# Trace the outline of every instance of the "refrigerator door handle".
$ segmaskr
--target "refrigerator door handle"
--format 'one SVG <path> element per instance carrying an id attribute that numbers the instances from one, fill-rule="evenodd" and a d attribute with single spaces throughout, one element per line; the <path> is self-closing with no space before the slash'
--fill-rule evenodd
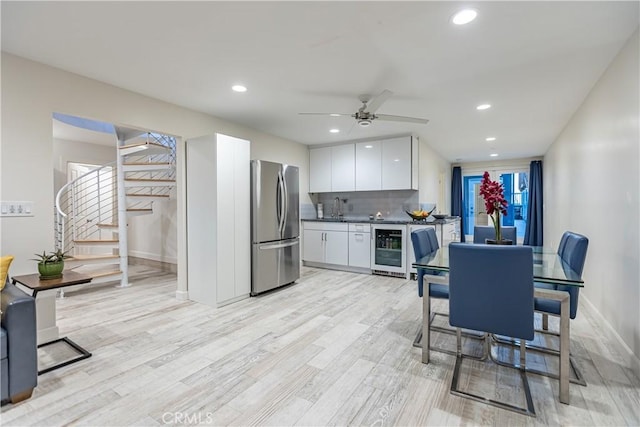
<path id="1" fill-rule="evenodd" d="M 284 225 L 284 219 L 285 213 L 283 208 L 284 204 L 284 199 L 287 197 L 284 193 L 283 181 L 282 177 L 281 172 L 278 172 L 277 179 L 277 203 L 276 210 L 277 208 L 278 230 L 280 238 L 282 237 Z"/>
<path id="2" fill-rule="evenodd" d="M 285 177 L 283 172 L 281 171 L 280 173 L 283 190 L 284 199 L 283 208 L 283 224 L 282 231 L 284 234 L 284 228 L 285 230 L 288 220 L 289 199 L 289 195 Z"/>
<path id="3" fill-rule="evenodd" d="M 263 245 L 259 246 L 260 251 L 261 250 L 266 250 L 283 248 L 298 245 L 300 241 L 296 240 L 291 242 L 281 243 Z"/>

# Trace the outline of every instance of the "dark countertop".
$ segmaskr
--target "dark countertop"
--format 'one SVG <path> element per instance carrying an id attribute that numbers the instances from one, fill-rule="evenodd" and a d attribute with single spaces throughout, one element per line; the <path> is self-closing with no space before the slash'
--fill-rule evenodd
<path id="1" fill-rule="evenodd" d="M 379 220 L 371 220 L 368 218 L 346 218 L 338 219 L 334 218 L 316 219 L 301 219 L 301 221 L 321 222 L 342 223 L 358 223 L 381 224 L 426 224 L 435 225 L 451 223 L 459 219 L 459 217 L 449 217 L 441 220 L 435 219 L 428 221 L 414 221 L 410 219 L 404 220 L 385 219 Z"/>

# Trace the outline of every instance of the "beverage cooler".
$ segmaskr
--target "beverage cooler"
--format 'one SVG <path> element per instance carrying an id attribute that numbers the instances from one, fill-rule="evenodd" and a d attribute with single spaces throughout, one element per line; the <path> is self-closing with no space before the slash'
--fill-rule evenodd
<path id="1" fill-rule="evenodd" d="M 371 269 L 374 274 L 378 274 L 406 278 L 407 271 L 406 266 L 406 255 L 408 241 L 406 237 L 407 227 L 402 224 L 379 224 L 372 226 L 371 244 L 372 244 L 371 255 Z"/>

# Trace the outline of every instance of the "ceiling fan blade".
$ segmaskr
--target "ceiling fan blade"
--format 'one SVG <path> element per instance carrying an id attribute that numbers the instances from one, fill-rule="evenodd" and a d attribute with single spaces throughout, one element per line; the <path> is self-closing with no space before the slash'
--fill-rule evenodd
<path id="1" fill-rule="evenodd" d="M 375 117 L 377 120 L 388 121 L 393 121 L 406 122 L 423 124 L 427 124 L 429 121 L 428 119 L 416 118 L 401 116 L 390 115 L 382 114 L 376 114 Z"/>
<path id="2" fill-rule="evenodd" d="M 313 115 L 332 116 L 352 116 L 352 114 L 340 113 L 325 113 L 305 112 L 300 112 L 297 114 L 302 115 Z"/>
<path id="3" fill-rule="evenodd" d="M 385 89 L 377 96 L 369 101 L 364 111 L 369 113 L 373 113 L 379 109 L 382 104 L 390 97 L 393 95 L 393 92 Z"/>

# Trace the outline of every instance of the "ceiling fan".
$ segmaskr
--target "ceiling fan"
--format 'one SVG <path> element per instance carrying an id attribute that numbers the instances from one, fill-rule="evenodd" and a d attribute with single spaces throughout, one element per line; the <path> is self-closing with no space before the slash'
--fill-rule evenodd
<path id="1" fill-rule="evenodd" d="M 369 95 L 360 95 L 358 99 L 362 102 L 362 106 L 353 114 L 343 113 L 298 113 L 302 115 L 313 115 L 338 116 L 350 116 L 355 118 L 358 124 L 362 127 L 368 127 L 374 120 L 407 122 L 412 123 L 427 124 L 429 120 L 427 119 L 409 117 L 383 114 L 374 114 L 386 100 L 393 95 L 393 92 L 385 89 L 380 94 L 373 98 Z"/>

